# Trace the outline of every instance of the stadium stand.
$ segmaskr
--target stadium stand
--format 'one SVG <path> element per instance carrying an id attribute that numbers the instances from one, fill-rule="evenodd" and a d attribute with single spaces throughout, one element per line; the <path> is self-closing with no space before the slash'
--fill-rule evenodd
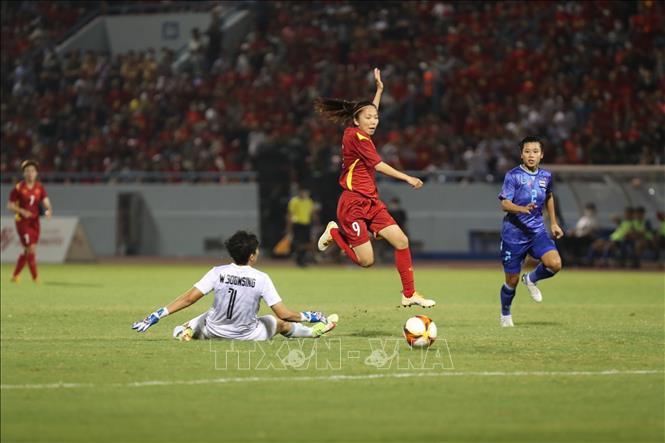
<path id="1" fill-rule="evenodd" d="M 75 13 L 60 18 L 64 6 L 59 2 L 36 2 L 34 7 L 3 6 L 3 47 L 2 172 L 14 171 L 23 157 L 39 157 L 44 171 L 253 171 L 259 147 L 265 143 L 297 144 L 306 154 L 305 170 L 337 169 L 335 151 L 339 137 L 338 130 L 314 117 L 310 102 L 318 94 L 353 98 L 367 95 L 371 88 L 370 68 L 382 66 L 387 87 L 377 144 L 386 160 L 405 169 L 467 169 L 472 180 L 496 180 L 516 161 L 515 141 L 528 132 L 546 135 L 548 161 L 558 163 L 663 163 L 664 134 L 665 44 L 662 2 L 577 2 L 461 3 L 401 2 L 378 9 L 363 3 L 324 3 L 306 8 L 300 3 L 257 3 L 256 25 L 236 54 L 226 54 L 202 32 L 190 50 L 206 54 L 176 72 L 172 67 L 173 53 L 158 49 L 114 55 L 91 52 L 56 57 L 52 44 L 31 52 L 43 40 L 56 41 L 87 12 L 85 3 L 76 2 Z M 487 26 L 499 16 L 502 26 Z M 604 18 L 586 26 L 591 16 Z M 211 45 L 217 52 L 205 52 Z"/>

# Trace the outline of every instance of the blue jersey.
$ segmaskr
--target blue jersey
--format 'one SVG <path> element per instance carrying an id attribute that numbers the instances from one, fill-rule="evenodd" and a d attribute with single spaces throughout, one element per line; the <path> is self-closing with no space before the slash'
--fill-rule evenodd
<path id="1" fill-rule="evenodd" d="M 530 214 L 517 214 L 509 213 L 504 217 L 502 229 L 502 241 L 514 244 L 530 242 L 536 236 L 546 232 L 543 220 L 543 209 L 548 194 L 552 193 L 552 174 L 548 171 L 540 169 L 533 173 L 519 165 L 506 173 L 503 186 L 499 197 L 500 201 L 506 199 L 521 207 L 533 202 L 536 206 Z"/>

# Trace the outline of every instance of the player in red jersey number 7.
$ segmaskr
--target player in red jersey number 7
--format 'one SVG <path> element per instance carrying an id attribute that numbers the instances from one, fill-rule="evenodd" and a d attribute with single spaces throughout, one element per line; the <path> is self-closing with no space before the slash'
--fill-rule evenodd
<path id="1" fill-rule="evenodd" d="M 19 256 L 11 280 L 18 283 L 21 272 L 27 261 L 33 279 L 36 283 L 38 279 L 35 251 L 40 235 L 40 217 L 43 207 L 43 213 L 47 218 L 51 218 L 52 210 L 51 204 L 45 189 L 37 179 L 37 162 L 30 160 L 26 160 L 21 164 L 24 180 L 20 181 L 11 191 L 7 208 L 15 213 L 16 227 L 20 240 L 25 252 Z"/>
<path id="2" fill-rule="evenodd" d="M 407 307 L 413 306 L 432 307 L 437 302 L 425 298 L 415 290 L 412 260 L 407 237 L 389 213 L 384 203 L 379 199 L 376 184 L 375 171 L 406 182 L 416 189 L 423 187 L 423 182 L 419 179 L 400 172 L 382 161 L 371 139 L 379 123 L 378 111 L 383 88 L 379 69 L 374 69 L 374 75 L 377 89 L 373 101 L 349 101 L 327 98 L 318 98 L 315 103 L 316 111 L 332 121 L 348 125 L 344 132 L 342 143 L 342 172 L 339 183 L 343 191 L 338 201 L 337 214 L 339 225 L 334 221 L 329 222 L 318 243 L 319 250 L 326 250 L 334 241 L 353 262 L 363 267 L 370 267 L 374 262 L 374 255 L 369 236 L 369 232 L 388 241 L 395 249 L 395 265 L 402 281 L 402 306 Z"/>

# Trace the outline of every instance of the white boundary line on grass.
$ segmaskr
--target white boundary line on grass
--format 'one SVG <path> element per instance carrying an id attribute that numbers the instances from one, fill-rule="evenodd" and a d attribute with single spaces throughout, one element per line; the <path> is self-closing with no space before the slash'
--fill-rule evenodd
<path id="1" fill-rule="evenodd" d="M 159 380 L 101 384 L 87 383 L 67 383 L 63 382 L 43 384 L 0 384 L 0 389 L 5 390 L 32 389 L 62 389 L 85 388 L 125 388 L 161 386 L 219 384 L 232 383 L 290 381 L 345 381 L 383 379 L 394 379 L 424 377 L 512 377 L 516 376 L 537 377 L 564 377 L 587 376 L 640 375 L 665 374 L 664 370 L 615 370 L 593 371 L 515 371 L 511 372 L 499 371 L 482 372 L 478 371 L 417 372 L 385 373 L 350 375 L 341 374 L 324 376 L 262 377 L 251 376 L 245 377 L 232 377 L 208 379 L 182 380 Z"/>

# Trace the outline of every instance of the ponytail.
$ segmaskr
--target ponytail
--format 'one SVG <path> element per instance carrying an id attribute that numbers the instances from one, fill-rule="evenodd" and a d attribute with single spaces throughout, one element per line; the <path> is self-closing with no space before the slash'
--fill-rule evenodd
<path id="1" fill-rule="evenodd" d="M 338 99 L 320 97 L 314 100 L 314 107 L 317 113 L 321 114 L 329 120 L 341 124 L 346 124 L 351 123 L 356 114 L 363 108 L 367 106 L 375 106 L 371 101 L 349 101 Z"/>

